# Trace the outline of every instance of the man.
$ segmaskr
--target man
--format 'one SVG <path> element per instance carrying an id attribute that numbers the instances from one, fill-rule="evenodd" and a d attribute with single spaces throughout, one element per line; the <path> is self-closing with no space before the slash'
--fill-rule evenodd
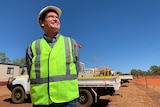
<path id="1" fill-rule="evenodd" d="M 33 106 L 34 107 L 78 107 L 77 104 L 77 100 L 79 96 L 78 81 L 77 77 L 79 70 L 79 61 L 78 48 L 77 44 L 75 40 L 69 37 L 62 36 L 59 32 L 60 26 L 60 22 L 59 18 L 60 18 L 62 12 L 61 9 L 55 6 L 47 6 L 41 10 L 38 16 L 38 22 L 40 26 L 44 31 L 45 32 L 42 38 L 33 41 L 27 49 L 26 54 L 26 62 L 29 76 L 30 80 L 30 89 L 31 99 Z"/>

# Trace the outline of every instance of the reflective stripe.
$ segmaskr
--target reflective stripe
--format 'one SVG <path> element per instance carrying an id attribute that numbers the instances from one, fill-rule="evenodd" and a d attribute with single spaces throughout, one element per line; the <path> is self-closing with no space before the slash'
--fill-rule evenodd
<path id="1" fill-rule="evenodd" d="M 77 79 L 77 75 L 75 74 L 70 74 L 72 75 L 69 75 L 65 76 L 67 75 L 59 76 L 50 76 L 49 79 L 50 82 L 54 82 L 66 80 L 72 80 Z M 37 84 L 48 83 L 48 77 L 46 78 L 32 79 L 31 80 L 31 84 Z"/>
<path id="2" fill-rule="evenodd" d="M 73 57 L 73 61 L 76 62 L 76 56 L 79 56 L 75 53 L 78 53 L 77 46 L 74 40 L 72 38 L 71 40 L 72 45 L 73 53 L 72 51 Z"/>
<path id="3" fill-rule="evenodd" d="M 39 62 L 39 63 L 35 63 L 35 66 L 36 78 L 40 78 L 40 39 L 39 38 L 36 42 L 35 46 L 36 54 L 37 54 L 35 60 L 35 62 Z"/>
<path id="4" fill-rule="evenodd" d="M 66 75 L 69 75 L 70 74 L 70 70 L 69 66 L 70 62 L 70 50 L 69 41 L 67 37 L 64 37 L 65 46 L 66 56 Z"/>
<path id="5" fill-rule="evenodd" d="M 41 55 L 40 48 L 40 43 L 41 39 L 37 40 L 36 41 L 35 49 L 36 51 L 36 57 L 35 61 L 38 62 L 39 62 L 38 65 L 36 62 L 35 65 L 36 79 L 31 79 L 30 78 L 31 84 L 37 84 L 48 83 L 48 81 L 50 82 L 54 82 L 68 80 L 72 80 L 77 79 L 77 74 L 70 74 L 70 59 L 71 61 L 70 57 L 71 59 L 70 52 L 70 48 L 71 48 L 69 44 L 70 40 L 69 42 L 70 38 L 66 37 L 64 37 L 66 56 L 66 75 L 50 76 L 51 77 L 42 78 L 40 77 L 40 53 Z"/>

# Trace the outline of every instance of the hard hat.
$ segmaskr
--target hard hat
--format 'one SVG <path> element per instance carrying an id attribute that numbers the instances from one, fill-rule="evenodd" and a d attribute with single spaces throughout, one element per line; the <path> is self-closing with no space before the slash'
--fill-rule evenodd
<path id="1" fill-rule="evenodd" d="M 47 6 L 45 7 L 39 12 L 38 17 L 38 23 L 41 17 L 42 19 L 42 17 L 46 11 L 50 10 L 54 10 L 58 15 L 59 19 L 62 13 L 62 10 L 59 8 L 55 6 Z"/>

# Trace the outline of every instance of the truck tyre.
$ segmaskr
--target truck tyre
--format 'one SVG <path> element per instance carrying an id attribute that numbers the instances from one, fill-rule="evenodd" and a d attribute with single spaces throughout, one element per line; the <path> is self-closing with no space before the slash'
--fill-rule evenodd
<path id="1" fill-rule="evenodd" d="M 91 92 L 86 89 L 80 89 L 80 96 L 78 102 L 79 102 L 78 107 L 90 107 L 91 106 L 93 102 L 93 98 L 91 93 L 89 93 Z"/>
<path id="2" fill-rule="evenodd" d="M 13 103 L 18 103 L 16 104 L 21 103 L 23 102 L 25 98 L 25 94 L 23 88 L 20 86 L 16 86 L 12 91 L 12 93 L 11 98 Z"/>

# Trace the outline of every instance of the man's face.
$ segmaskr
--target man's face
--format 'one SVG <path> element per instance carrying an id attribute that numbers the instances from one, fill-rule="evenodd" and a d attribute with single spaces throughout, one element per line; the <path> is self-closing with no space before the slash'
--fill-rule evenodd
<path id="1" fill-rule="evenodd" d="M 60 21 L 58 15 L 54 12 L 48 12 L 45 17 L 44 21 L 41 21 L 41 26 L 42 26 L 44 30 L 53 30 L 58 32 L 58 31 L 60 28 Z"/>

